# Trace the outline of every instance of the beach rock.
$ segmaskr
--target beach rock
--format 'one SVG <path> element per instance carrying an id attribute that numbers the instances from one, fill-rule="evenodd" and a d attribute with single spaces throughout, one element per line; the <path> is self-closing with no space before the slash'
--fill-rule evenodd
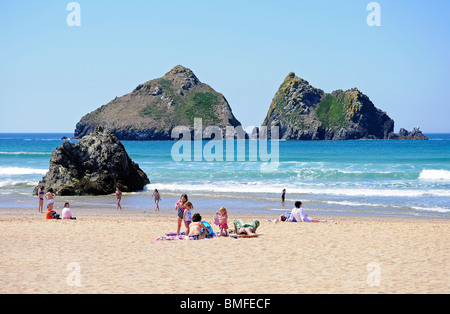
<path id="1" fill-rule="evenodd" d="M 220 126 L 224 131 L 226 126 L 241 126 L 240 122 L 235 118 L 225 97 L 206 84 L 202 83 L 190 69 L 178 65 L 162 77 L 147 82 L 136 87 L 132 92 L 121 97 L 116 98 L 109 103 L 84 116 L 76 126 L 75 137 L 80 138 L 92 132 L 97 125 L 109 127 L 120 140 L 177 140 L 172 135 L 172 130 L 177 126 L 187 126 L 193 132 L 195 118 L 201 118 L 203 128 L 210 126 Z"/>
<path id="2" fill-rule="evenodd" d="M 138 191 L 143 189 L 145 185 L 150 183 L 146 174 L 140 169 L 138 164 L 134 163 L 130 158 L 121 142 L 116 138 L 111 130 L 98 126 L 92 134 L 85 136 L 77 143 L 65 142 L 52 153 L 50 161 L 49 171 L 33 192 L 37 193 L 39 187 L 43 186 L 46 192 L 50 187 L 58 195 L 107 195 L 115 192 L 117 186 L 124 192 Z"/>
<path id="3" fill-rule="evenodd" d="M 399 133 L 396 139 L 405 140 L 428 140 L 428 136 L 427 138 L 420 130 L 420 128 L 416 127 L 410 132 L 406 130 L 407 129 L 401 128 L 399 131 Z"/>
<path id="4" fill-rule="evenodd" d="M 377 108 L 368 97 L 356 88 L 345 91 L 341 90 L 334 91 L 330 94 L 312 86 L 305 80 L 296 76 L 292 71 L 286 78 L 275 95 L 273 99 L 266 117 L 262 125 L 268 128 L 269 137 L 271 127 L 275 126 L 279 127 L 279 139 L 290 140 L 348 140 L 371 139 L 393 139 L 397 137 L 394 133 L 394 121 L 383 111 Z M 402 138 L 427 139 L 420 131 L 415 129 L 411 134 L 398 136 Z"/>

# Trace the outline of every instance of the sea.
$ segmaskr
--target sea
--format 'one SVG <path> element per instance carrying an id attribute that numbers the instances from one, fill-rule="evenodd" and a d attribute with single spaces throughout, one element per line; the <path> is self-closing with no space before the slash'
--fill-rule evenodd
<path id="1" fill-rule="evenodd" d="M 426 134 L 430 141 L 394 140 L 320 141 L 282 141 L 263 143 L 253 140 L 239 141 L 229 146 L 214 146 L 213 142 L 202 141 L 199 155 L 188 157 L 189 149 L 179 149 L 180 142 L 166 141 L 122 141 L 128 154 L 147 174 L 151 182 L 141 191 L 124 194 L 122 205 L 125 211 L 153 211 L 156 207 L 151 197 L 154 189 L 158 189 L 162 197 L 160 205 L 161 211 L 173 212 L 175 217 L 174 204 L 184 192 L 195 206 L 193 211 L 211 215 L 224 205 L 230 213 L 243 212 L 256 215 L 261 214 L 277 216 L 292 209 L 295 201 L 301 201 L 308 216 L 321 215 L 427 218 L 450 218 L 450 134 Z M 72 138 L 74 134 L 0 134 L 0 208 L 37 208 L 37 197 L 31 192 L 48 170 L 52 151 L 63 143 L 62 137 Z M 114 195 L 105 196 L 57 197 L 56 202 L 62 209 L 62 202 L 70 199 L 72 208 L 89 207 L 107 211 L 116 210 Z M 265 144 L 271 159 L 257 155 Z M 282 206 L 280 193 L 286 188 L 286 203 Z M 187 158 L 179 159 L 180 152 Z M 212 161 L 210 155 L 216 156 Z"/>

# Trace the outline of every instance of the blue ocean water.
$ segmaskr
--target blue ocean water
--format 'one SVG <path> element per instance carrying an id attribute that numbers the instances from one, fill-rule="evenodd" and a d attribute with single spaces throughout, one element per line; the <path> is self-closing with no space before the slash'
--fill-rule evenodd
<path id="1" fill-rule="evenodd" d="M 279 162 L 263 161 L 252 149 L 257 141 L 245 141 L 245 151 L 239 151 L 238 146 L 243 142 L 235 143 L 235 153 L 226 161 L 227 147 L 223 145 L 223 152 L 216 146 L 212 152 L 224 161 L 206 161 L 206 154 L 211 151 L 211 142 L 203 142 L 203 149 L 197 150 L 192 146 L 191 161 L 174 161 L 173 152 L 174 142 L 165 141 L 149 142 L 125 141 L 123 143 L 132 159 L 146 172 L 152 183 L 143 191 L 127 195 L 129 208 L 136 209 L 154 208 L 149 198 L 154 188 L 158 189 L 163 197 L 162 208 L 172 209 L 172 205 L 180 194 L 187 193 L 198 211 L 215 211 L 222 206 L 239 211 L 273 213 L 276 217 L 282 212 L 290 210 L 296 200 L 302 200 L 306 211 L 311 214 L 340 215 L 352 215 L 450 218 L 450 134 L 428 134 L 430 141 L 278 141 Z M 0 134 L 0 207 L 35 207 L 35 197 L 31 195 L 33 189 L 47 171 L 52 150 L 61 145 L 63 135 L 70 138 L 74 134 Z M 286 206 L 282 207 L 280 202 L 282 189 L 286 189 Z M 199 161 L 193 161 L 196 153 L 203 158 Z M 88 198 L 94 202 L 101 202 L 103 198 Z"/>

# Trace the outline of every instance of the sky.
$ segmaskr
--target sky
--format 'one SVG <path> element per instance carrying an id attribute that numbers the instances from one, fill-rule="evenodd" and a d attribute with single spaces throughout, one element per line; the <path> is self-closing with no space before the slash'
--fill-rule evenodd
<path id="1" fill-rule="evenodd" d="M 190 68 L 202 82 L 209 85 L 226 97 L 236 118 L 246 127 L 260 125 L 267 114 L 271 101 L 287 74 L 291 72 L 328 93 L 338 89 L 345 90 L 356 87 L 370 98 L 377 108 L 387 112 L 395 122 L 395 131 L 419 126 L 424 133 L 450 133 L 450 52 L 450 0 L 416 1 L 376 1 L 380 9 L 380 26 L 369 26 L 367 21 L 369 0 L 139 0 L 122 1 L 79 0 L 80 26 L 69 26 L 67 18 L 73 11 L 67 10 L 68 0 L 1 0 L 0 6 L 0 133 L 73 133 L 76 123 L 85 115 L 114 99 L 130 92 L 141 83 L 161 77 L 178 64 Z"/>

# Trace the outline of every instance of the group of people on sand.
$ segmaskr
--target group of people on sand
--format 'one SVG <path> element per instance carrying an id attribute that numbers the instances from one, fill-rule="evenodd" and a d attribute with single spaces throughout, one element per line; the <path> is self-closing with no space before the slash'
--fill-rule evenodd
<path id="1" fill-rule="evenodd" d="M 188 194 L 182 194 L 179 201 L 175 202 L 175 209 L 177 212 L 177 236 L 180 235 L 183 222 L 186 229 L 185 235 L 198 239 L 202 239 L 208 236 L 206 227 L 202 222 L 202 218 L 199 213 L 191 214 L 194 207 L 192 203 L 188 201 Z M 259 220 L 254 220 L 247 224 L 238 219 L 233 220 L 234 231 L 228 228 L 228 213 L 226 207 L 221 207 L 216 213 L 215 219 L 215 224 L 219 226 L 221 236 L 228 236 L 231 231 L 234 237 L 257 237 L 256 231 L 260 224 Z M 38 194 L 39 200 L 39 213 L 43 213 L 44 198 L 48 201 L 47 208 L 46 219 L 76 219 L 71 212 L 69 203 L 65 202 L 64 208 L 60 216 L 54 209 L 55 194 L 51 188 L 45 193 L 43 187 L 40 187 Z M 311 218 L 304 212 L 301 201 L 297 201 L 292 211 L 282 214 L 274 220 L 270 219 L 265 219 L 269 222 L 307 222 L 311 223 L 327 222 L 327 220 L 323 220 Z M 159 211 L 159 203 L 162 197 L 156 188 L 151 197 L 155 199 L 156 211 Z M 117 199 L 117 210 L 122 210 L 121 203 L 122 193 L 117 186 L 115 195 Z M 286 190 L 282 190 L 282 204 L 285 205 L 285 198 Z"/>
<path id="2" fill-rule="evenodd" d="M 55 198 L 55 194 L 51 188 L 45 193 L 43 187 L 40 187 L 38 192 L 39 202 L 38 212 L 43 214 L 44 200 L 45 198 L 48 202 L 47 204 L 46 219 L 50 220 L 55 219 L 76 219 L 76 217 L 73 217 L 72 213 L 70 209 L 70 205 L 69 202 L 65 202 L 64 207 L 60 215 L 54 210 Z"/>
<path id="3" fill-rule="evenodd" d="M 194 239 L 205 239 L 208 235 L 208 229 L 202 221 L 202 216 L 198 213 L 192 214 L 191 210 L 194 208 L 192 203 L 188 199 L 187 194 L 182 194 L 179 201 L 175 202 L 175 208 L 178 217 L 177 224 L 177 235 L 180 235 L 183 221 L 186 229 L 186 235 Z M 236 219 L 234 221 L 233 219 L 234 231 L 233 237 L 257 237 L 256 231 L 260 224 L 259 220 L 254 220 L 250 223 L 246 225 L 242 220 Z M 220 236 L 229 236 L 228 223 L 228 213 L 226 207 L 222 207 L 216 212 L 215 217 L 216 225 L 218 225 L 220 230 Z"/>

